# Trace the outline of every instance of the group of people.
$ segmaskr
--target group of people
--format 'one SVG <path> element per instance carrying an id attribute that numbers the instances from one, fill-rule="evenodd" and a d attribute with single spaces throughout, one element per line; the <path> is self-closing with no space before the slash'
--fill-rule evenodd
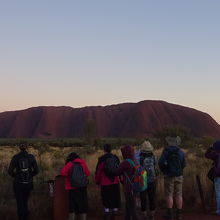
<path id="1" fill-rule="evenodd" d="M 139 219 L 137 208 L 138 202 L 139 200 L 143 218 L 153 220 L 155 219 L 156 203 L 156 192 L 157 180 L 159 169 L 163 172 L 164 176 L 166 198 L 167 204 L 167 211 L 165 217 L 167 219 L 173 219 L 174 215 L 173 210 L 173 196 L 174 196 L 177 208 L 175 217 L 178 219 L 182 219 L 182 203 L 183 205 L 182 196 L 183 170 L 186 164 L 185 161 L 185 156 L 183 152 L 179 147 L 180 143 L 180 137 L 167 137 L 166 140 L 169 146 L 164 149 L 159 160 L 159 162 L 154 153 L 154 148 L 149 141 L 144 141 L 136 151 L 132 146 L 126 145 L 121 148 L 121 152 L 123 157 L 123 161 L 114 167 L 112 165 L 112 174 L 106 171 L 106 166 L 108 166 L 108 161 L 115 161 L 108 158 L 116 157 L 115 163 L 118 159 L 115 155 L 111 154 L 111 146 L 107 144 L 104 147 L 104 155 L 99 158 L 96 169 L 95 178 L 97 185 L 101 186 L 101 196 L 105 215 L 107 216 L 111 213 L 116 215 L 120 204 L 120 199 L 119 182 L 121 182 L 124 188 L 125 206 L 125 214 L 124 219 L 128 220 L 129 219 L 135 220 Z M 147 176 L 147 188 L 140 192 L 136 192 L 132 185 L 132 180 L 134 180 L 136 173 L 135 166 L 139 166 L 146 170 Z M 110 174 L 114 176 L 111 180 Z"/>
<path id="2" fill-rule="evenodd" d="M 124 220 L 136 220 L 141 219 L 138 215 L 137 208 L 139 201 L 142 214 L 141 218 L 154 220 L 156 208 L 156 195 L 157 181 L 159 170 L 164 174 L 164 187 L 167 209 L 164 218 L 182 220 L 182 212 L 183 200 L 182 196 L 183 180 L 183 170 L 186 166 L 185 155 L 179 146 L 181 142 L 180 137 L 166 137 L 166 138 L 167 145 L 162 152 L 158 161 L 154 153 L 154 148 L 149 141 L 145 141 L 136 149 L 130 145 L 126 145 L 121 148 L 123 160 L 120 162 L 119 158 L 111 152 L 112 148 L 110 144 L 105 144 L 103 147 L 104 153 L 98 160 L 95 173 L 95 183 L 100 187 L 100 191 L 105 217 L 117 215 L 121 203 L 120 182 L 123 186 L 125 205 Z M 87 186 L 90 173 L 85 161 L 79 157 L 78 153 L 72 152 L 68 156 L 60 174 L 65 177 L 65 188 L 69 194 L 69 215 L 68 220 L 75 220 L 78 214 L 81 220 L 87 220 L 88 205 Z M 13 187 L 17 203 L 18 215 L 19 220 L 28 220 L 28 200 L 30 193 L 33 188 L 33 178 L 39 171 L 36 160 L 33 155 L 27 153 L 27 144 L 23 143 L 20 146 L 20 152 L 13 157 L 9 166 L 8 172 L 14 179 Z M 216 192 L 217 208 L 216 214 L 220 216 L 220 141 L 216 141 L 207 151 L 205 155 L 208 158 L 213 160 L 214 182 Z M 147 178 L 141 180 L 146 181 L 147 186 L 143 190 L 137 191 L 134 186 L 134 179 L 141 173 L 147 173 Z"/>

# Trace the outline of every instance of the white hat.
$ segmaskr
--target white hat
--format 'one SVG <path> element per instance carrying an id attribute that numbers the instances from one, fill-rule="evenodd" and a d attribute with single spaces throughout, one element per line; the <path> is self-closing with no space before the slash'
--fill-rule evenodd
<path id="1" fill-rule="evenodd" d="M 141 144 L 140 149 L 141 150 L 152 152 L 154 149 L 154 148 L 149 141 L 145 141 Z"/>

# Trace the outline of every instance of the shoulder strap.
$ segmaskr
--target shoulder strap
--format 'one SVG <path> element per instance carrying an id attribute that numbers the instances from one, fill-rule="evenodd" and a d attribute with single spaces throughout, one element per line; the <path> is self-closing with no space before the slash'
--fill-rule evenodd
<path id="1" fill-rule="evenodd" d="M 125 160 L 128 161 L 134 168 L 136 166 L 134 162 L 132 161 L 134 160 L 128 159 Z"/>

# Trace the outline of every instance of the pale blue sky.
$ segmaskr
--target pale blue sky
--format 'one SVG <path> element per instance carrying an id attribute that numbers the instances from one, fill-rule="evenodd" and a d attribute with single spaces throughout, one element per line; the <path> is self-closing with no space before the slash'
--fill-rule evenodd
<path id="1" fill-rule="evenodd" d="M 0 2 L 0 72 L 1 76 L 0 85 L 0 98 L 1 102 L 0 111 L 23 109 L 34 106 L 47 105 L 80 107 L 91 105 L 105 105 L 126 102 L 134 102 L 151 99 L 160 100 L 191 107 L 208 113 L 220 123 L 220 109 L 218 88 L 220 77 L 220 0 L 214 0 L 144 0 L 140 1 L 120 0 L 90 0 L 84 1 L 26 0 L 20 1 L 6 0 Z"/>

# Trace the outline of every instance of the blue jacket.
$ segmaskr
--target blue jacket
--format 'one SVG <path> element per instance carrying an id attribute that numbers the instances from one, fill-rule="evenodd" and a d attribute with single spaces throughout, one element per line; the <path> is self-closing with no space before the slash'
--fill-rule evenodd
<path id="1" fill-rule="evenodd" d="M 163 173 L 164 174 L 169 176 L 169 173 L 167 169 L 166 170 L 167 166 L 167 160 L 170 153 L 177 151 L 178 154 L 180 158 L 182 170 L 184 169 L 186 165 L 185 156 L 184 152 L 178 147 L 176 146 L 169 146 L 167 147 L 163 150 L 163 151 L 159 160 L 159 166 L 161 170 Z"/>

